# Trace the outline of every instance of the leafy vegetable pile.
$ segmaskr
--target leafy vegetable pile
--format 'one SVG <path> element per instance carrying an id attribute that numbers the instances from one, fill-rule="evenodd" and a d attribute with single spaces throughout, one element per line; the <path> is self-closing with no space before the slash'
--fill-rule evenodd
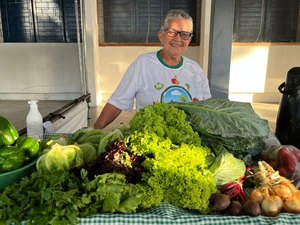
<path id="1" fill-rule="evenodd" d="M 216 191 L 216 185 L 212 174 L 209 170 L 206 163 L 206 157 L 209 153 L 208 148 L 191 145 L 183 144 L 179 146 L 173 144 L 168 138 L 162 142 L 154 132 L 137 132 L 130 136 L 130 142 L 132 146 L 132 151 L 138 155 L 142 152 L 146 158 L 142 165 L 143 165 L 146 171 L 142 175 L 142 181 L 136 185 L 143 191 L 141 206 L 144 209 L 164 203 L 169 203 L 179 207 L 194 209 L 202 213 L 208 212 L 208 208 L 210 195 Z"/>
<path id="2" fill-rule="evenodd" d="M 103 212 L 116 212 L 131 213 L 144 210 L 165 203 L 169 203 L 175 206 L 195 210 L 201 213 L 207 213 L 209 209 L 209 201 L 212 194 L 216 192 L 217 186 L 234 180 L 244 173 L 245 167 L 242 161 L 237 159 L 230 153 L 212 156 L 210 148 L 202 145 L 201 141 L 206 139 L 199 129 L 193 129 L 192 125 L 197 128 L 196 120 L 190 120 L 195 111 L 186 114 L 185 111 L 167 104 L 157 104 L 143 108 L 137 113 L 130 123 L 130 128 L 121 127 L 111 131 L 105 131 L 87 128 L 78 130 L 68 139 L 61 137 L 41 144 L 43 155 L 39 158 L 36 171 L 29 177 L 23 179 L 20 183 L 7 187 L 0 197 L 0 221 L 5 220 L 9 223 L 19 223 L 25 219 L 30 224 L 75 224 L 79 222 L 77 218 Z M 201 140 L 199 133 L 205 138 Z M 209 124 L 209 119 L 204 117 Z M 249 133 L 248 138 L 253 136 Z M 220 148 L 217 152 L 221 152 Z"/>
<path id="3" fill-rule="evenodd" d="M 134 185 L 127 183 L 124 175 L 112 173 L 99 175 L 92 180 L 88 180 L 84 172 L 81 177 L 77 177 L 67 171 L 61 173 L 41 174 L 36 172 L 32 173 L 31 177 L 23 179 L 20 183 L 7 187 L 0 196 L 0 221 L 3 220 L 8 224 L 20 224 L 21 221 L 26 220 L 28 224 L 50 224 L 61 225 L 78 224 L 78 217 L 84 217 L 101 212 L 134 212 L 138 206 L 140 196 Z"/>
<path id="4" fill-rule="evenodd" d="M 171 103 L 170 106 L 174 106 L 185 111 L 187 115 L 187 119 L 191 124 L 194 130 L 198 132 L 202 140 L 202 144 L 213 149 L 220 149 L 224 147 L 237 157 L 243 159 L 244 162 L 249 162 L 253 156 L 259 156 L 263 149 L 263 139 L 267 137 L 270 131 L 270 129 L 267 121 L 259 117 L 254 111 L 249 103 L 238 102 L 221 99 L 216 99 L 213 98 L 202 101 L 193 103 Z"/>
<path id="5" fill-rule="evenodd" d="M 79 174 L 81 169 L 85 169 L 88 173 L 88 176 L 91 180 L 95 176 L 99 174 L 116 172 L 124 174 L 126 177 L 127 182 L 135 184 L 141 180 L 141 175 L 144 169 L 141 164 L 144 160 L 143 156 L 138 156 L 134 153 L 130 152 L 125 141 L 123 140 L 115 140 L 106 146 L 106 151 L 93 161 L 89 163 L 84 164 L 80 167 L 76 167 L 72 169 L 72 172 Z"/>
<path id="6" fill-rule="evenodd" d="M 143 132 L 148 131 L 155 133 L 162 140 L 169 138 L 173 144 L 178 145 L 184 143 L 199 146 L 201 145 L 201 140 L 197 132 L 192 129 L 191 123 L 186 121 L 186 115 L 183 110 L 179 110 L 174 107 L 170 107 L 165 104 L 160 104 L 158 103 L 153 106 L 143 108 L 142 110 L 138 112 L 130 122 L 130 129 L 133 131 L 138 131 Z"/>

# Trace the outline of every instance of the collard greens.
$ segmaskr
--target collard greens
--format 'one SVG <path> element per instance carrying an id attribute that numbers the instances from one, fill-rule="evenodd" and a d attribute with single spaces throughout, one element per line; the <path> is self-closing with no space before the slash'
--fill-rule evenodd
<path id="1" fill-rule="evenodd" d="M 258 116 L 253 109 L 250 103 L 239 102 L 222 99 L 216 99 L 213 98 L 193 103 L 171 103 L 170 106 L 174 106 L 185 111 L 187 115 L 187 119 L 191 124 L 194 130 L 199 133 L 204 145 L 206 145 L 213 148 L 221 145 L 240 158 L 248 155 L 246 154 L 254 155 L 258 155 L 262 149 L 261 140 L 269 135 L 270 129 L 267 121 Z"/>
<path id="2" fill-rule="evenodd" d="M 201 101 L 194 103 L 186 103 L 172 104 L 183 110 L 187 113 L 188 117 L 188 121 L 190 121 L 194 129 L 195 130 L 201 133 L 207 133 L 212 135 L 216 135 L 224 137 L 236 137 L 249 138 L 256 137 L 267 136 L 269 132 L 269 127 L 267 121 L 260 118 L 255 112 L 249 103 L 231 101 L 223 99 L 209 99 L 207 100 Z"/>

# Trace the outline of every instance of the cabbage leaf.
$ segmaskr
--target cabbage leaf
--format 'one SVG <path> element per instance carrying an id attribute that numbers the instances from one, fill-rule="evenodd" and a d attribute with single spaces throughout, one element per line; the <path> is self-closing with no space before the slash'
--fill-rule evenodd
<path id="1" fill-rule="evenodd" d="M 213 174 L 214 179 L 217 186 L 221 186 L 225 184 L 233 181 L 238 179 L 243 176 L 246 170 L 246 167 L 244 162 L 243 161 L 236 158 L 230 153 L 226 150 L 223 150 L 215 159 L 213 163 L 210 165 L 209 169 Z"/>

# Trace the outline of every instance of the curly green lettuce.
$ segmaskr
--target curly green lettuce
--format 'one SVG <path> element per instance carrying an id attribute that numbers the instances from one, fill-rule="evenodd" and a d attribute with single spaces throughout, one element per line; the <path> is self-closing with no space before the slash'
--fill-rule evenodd
<path id="1" fill-rule="evenodd" d="M 196 145 L 197 146 L 201 146 L 201 140 L 197 132 L 193 130 L 193 129 L 190 123 L 186 121 L 186 115 L 184 111 L 175 107 L 168 106 L 168 104 L 162 103 L 156 103 L 156 104 L 145 107 L 138 112 L 130 122 L 130 128 L 132 131 L 149 132 L 153 132 L 157 134 L 162 140 L 169 138 L 173 144 L 179 145 L 183 143 Z"/>
<path id="2" fill-rule="evenodd" d="M 197 210 L 201 213 L 208 213 L 209 205 L 209 199 L 212 193 L 216 192 L 216 185 L 212 173 L 210 172 L 206 163 L 206 157 L 211 151 L 205 147 L 185 144 L 175 145 L 171 142 L 169 138 L 162 140 L 159 136 L 152 132 L 135 132 L 127 139 L 131 141 L 129 148 L 136 154 L 145 156 L 146 158 L 142 165 L 145 167 L 146 171 L 142 176 L 142 182 L 137 185 L 143 194 L 142 198 L 141 207 L 145 209 L 150 207 L 157 206 L 162 203 L 168 203 L 173 205 L 179 207 Z"/>

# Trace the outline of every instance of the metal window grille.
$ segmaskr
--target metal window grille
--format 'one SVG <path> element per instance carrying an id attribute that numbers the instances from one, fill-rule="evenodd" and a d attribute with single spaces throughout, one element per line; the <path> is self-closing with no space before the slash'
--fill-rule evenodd
<path id="1" fill-rule="evenodd" d="M 234 24 L 233 41 L 236 42 L 300 42 L 300 0 L 236 0 L 235 5 L 235 13 Z"/>
<path id="2" fill-rule="evenodd" d="M 77 42 L 76 20 L 75 15 L 74 0 L 0 0 L 1 15 L 3 39 L 4 42 Z"/>
<path id="3" fill-rule="evenodd" d="M 118 44 L 127 43 L 141 43 L 145 44 L 152 43 L 159 43 L 157 32 L 159 31 L 163 18 L 169 9 L 182 9 L 189 13 L 193 19 L 194 25 L 194 31 L 192 43 L 199 44 L 200 34 L 200 12 L 201 0 L 145 0 L 98 0 L 98 10 L 99 34 L 100 44 L 114 43 Z"/>

